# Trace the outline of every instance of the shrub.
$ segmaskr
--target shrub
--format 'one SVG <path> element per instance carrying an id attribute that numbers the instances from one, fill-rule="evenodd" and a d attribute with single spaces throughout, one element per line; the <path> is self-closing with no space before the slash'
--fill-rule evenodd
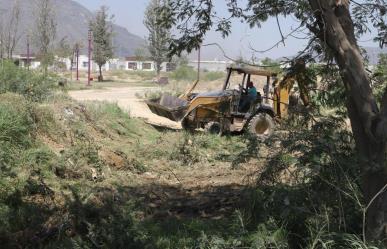
<path id="1" fill-rule="evenodd" d="M 343 236 L 347 233 L 356 234 L 361 234 L 362 197 L 359 190 L 360 186 L 359 178 L 360 172 L 352 135 L 346 128 L 344 120 L 335 116 L 327 117 L 316 115 L 311 123 L 302 118 L 298 122 L 284 123 L 282 129 L 287 131 L 265 142 L 272 149 L 277 142 L 278 151 L 273 150 L 266 164 L 257 181 L 257 190 L 253 192 L 248 202 L 245 206 L 250 218 L 248 226 L 252 228 L 270 219 L 274 219 L 276 223 L 285 224 L 285 228 L 289 235 L 290 248 L 342 248 L 336 245 L 340 241 L 332 234 L 336 233 Z M 322 239 L 332 240 L 335 246 L 331 247 L 324 247 Z M 321 231 L 325 226 L 329 227 L 322 238 Z M 315 241 L 316 236 L 321 236 L 322 240 Z M 306 246 L 315 243 L 319 243 L 313 247 Z"/>
<path id="2" fill-rule="evenodd" d="M 2 61 L 0 67 L 0 93 L 11 92 L 17 93 L 23 95 L 28 99 L 34 101 L 41 101 L 45 99 L 52 94 L 52 91 L 55 85 L 56 76 L 50 75 L 45 75 L 38 71 L 29 71 L 25 69 L 17 67 L 16 65 L 11 62 L 6 61 Z"/>
<path id="3" fill-rule="evenodd" d="M 201 156 L 198 148 L 195 143 L 195 142 L 191 140 L 195 138 L 188 133 L 184 133 L 182 137 L 180 137 L 173 150 L 171 151 L 169 159 L 179 161 L 185 165 L 190 166 L 200 161 L 201 160 Z"/>
<path id="4" fill-rule="evenodd" d="M 183 66 L 178 67 L 177 69 L 170 74 L 170 76 L 172 79 L 179 80 L 193 81 L 197 79 L 197 73 L 193 68 L 193 67 L 183 65 Z"/>

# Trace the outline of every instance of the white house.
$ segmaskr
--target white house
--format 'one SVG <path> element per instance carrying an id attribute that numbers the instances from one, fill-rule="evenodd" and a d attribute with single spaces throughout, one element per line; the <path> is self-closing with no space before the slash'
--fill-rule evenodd
<path id="1" fill-rule="evenodd" d="M 125 58 L 126 68 L 124 69 L 129 70 L 131 70 L 136 71 L 134 70 L 147 71 L 155 71 L 156 69 L 155 63 L 147 58 L 143 60 L 139 60 L 137 57 L 131 56 Z"/>
<path id="2" fill-rule="evenodd" d="M 119 70 L 127 70 L 152 71 L 156 71 L 156 65 L 151 59 L 147 58 L 143 60 L 140 60 L 136 57 L 132 56 L 121 59 L 119 58 L 114 58 L 110 60 L 104 65 L 102 67 L 102 71 Z M 68 70 L 76 71 L 77 63 L 76 58 L 73 58 L 72 65 L 71 64 L 71 60 L 68 58 L 61 58 L 56 56 L 55 61 Z M 87 55 L 79 55 L 78 60 L 78 67 L 79 71 L 83 72 L 88 70 L 88 63 L 89 59 Z M 172 71 L 176 69 L 176 64 L 168 62 L 162 62 L 162 71 L 167 72 Z M 14 60 L 18 62 L 20 66 L 25 67 L 27 63 L 27 55 L 17 55 L 19 56 L 14 56 Z M 37 60 L 35 56 L 31 55 L 30 58 L 30 68 L 35 69 L 39 67 L 41 63 Z M 98 65 L 92 60 L 91 63 L 91 71 L 94 72 L 98 71 L 99 69 Z M 50 67 L 55 69 L 55 66 Z"/>
<path id="3" fill-rule="evenodd" d="M 76 58 L 73 58 L 73 63 L 71 67 L 71 60 L 68 58 L 63 58 L 57 57 L 54 59 L 58 62 L 63 63 L 63 64 L 67 70 L 76 70 L 77 62 L 76 63 Z M 106 64 L 102 66 L 102 70 L 105 71 L 115 70 L 118 69 L 119 59 L 110 59 Z M 88 60 L 89 62 L 88 56 L 84 55 L 80 55 L 79 58 L 79 62 L 78 60 L 79 65 L 78 67 L 79 71 L 87 71 L 88 69 Z M 91 70 L 92 72 L 100 70 L 97 64 L 92 60 L 91 63 Z"/>
<path id="4" fill-rule="evenodd" d="M 126 57 L 125 60 L 125 69 L 135 71 L 133 70 L 146 71 L 156 71 L 156 63 L 150 59 L 146 58 L 142 60 L 141 60 L 136 57 L 132 56 L 130 57 Z M 174 71 L 176 69 L 176 65 L 175 63 L 167 62 L 163 62 L 161 65 L 161 71 L 166 72 Z"/>
<path id="5" fill-rule="evenodd" d="M 88 69 L 89 59 L 87 55 L 80 55 L 79 58 L 78 63 L 79 67 L 78 65 L 80 71 L 87 71 Z M 92 72 L 95 66 L 93 61 L 91 61 L 91 68 Z M 73 68 L 76 68 L 76 61 L 74 60 Z"/>
<path id="6" fill-rule="evenodd" d="M 234 62 L 213 60 L 214 61 L 200 61 L 200 69 L 202 70 L 214 72 L 218 71 L 220 72 L 224 72 L 226 71 L 228 66 L 229 66 Z M 197 70 L 198 66 L 198 61 L 191 61 L 187 64 Z"/>
<path id="7" fill-rule="evenodd" d="M 25 54 L 19 54 L 21 55 L 16 55 L 12 56 L 13 60 L 17 62 L 20 67 L 28 67 L 28 61 L 29 63 L 29 68 L 34 69 L 40 68 L 41 62 L 37 60 L 36 56 L 32 54 L 29 57 Z"/>
<path id="8" fill-rule="evenodd" d="M 175 63 L 169 62 L 163 62 L 161 66 L 162 68 L 162 70 L 160 71 L 167 72 L 175 71 L 177 66 Z"/>

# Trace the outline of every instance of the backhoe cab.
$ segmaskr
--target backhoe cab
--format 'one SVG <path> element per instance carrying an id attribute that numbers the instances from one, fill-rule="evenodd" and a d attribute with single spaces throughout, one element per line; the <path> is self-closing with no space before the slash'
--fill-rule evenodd
<path id="1" fill-rule="evenodd" d="M 232 66 L 227 69 L 227 77 L 222 87 L 219 91 L 215 91 L 198 93 L 193 92 L 199 82 L 194 83 L 190 90 L 178 98 L 169 95 L 165 95 L 160 98 L 147 101 L 147 104 L 153 113 L 170 119 L 174 121 L 181 121 L 183 129 L 192 130 L 202 128 L 211 133 L 217 134 L 221 134 L 229 132 L 248 132 L 262 138 L 269 137 L 272 133 L 275 125 L 273 119 L 281 113 L 281 108 L 284 109 L 284 104 L 279 97 L 274 100 L 274 107 L 269 105 L 270 99 L 269 95 L 270 83 L 277 83 L 277 74 L 269 71 L 263 70 L 257 67 L 248 67 Z M 263 88 L 264 96 L 258 92 L 257 96 L 252 100 L 248 93 L 248 84 L 254 76 L 258 76 L 265 77 L 265 84 Z"/>

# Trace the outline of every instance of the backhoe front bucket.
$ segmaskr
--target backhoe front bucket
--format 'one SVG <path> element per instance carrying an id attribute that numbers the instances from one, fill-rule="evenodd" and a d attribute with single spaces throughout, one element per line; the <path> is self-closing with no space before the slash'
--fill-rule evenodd
<path id="1" fill-rule="evenodd" d="M 189 106 L 189 102 L 185 100 L 172 96 L 168 95 L 163 95 L 161 98 L 153 99 L 146 101 L 146 103 L 152 112 L 153 113 L 159 116 L 161 116 L 169 119 L 176 122 L 180 121 L 185 115 L 187 110 Z"/>

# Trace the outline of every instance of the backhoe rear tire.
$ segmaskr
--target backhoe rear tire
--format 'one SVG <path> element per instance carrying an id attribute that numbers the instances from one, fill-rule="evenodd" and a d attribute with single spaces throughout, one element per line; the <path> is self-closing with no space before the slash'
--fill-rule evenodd
<path id="1" fill-rule="evenodd" d="M 254 135 L 261 139 L 266 139 L 270 137 L 273 134 L 275 126 L 273 118 L 268 114 L 266 113 L 258 113 L 251 119 L 247 128 L 247 131 L 252 135 Z"/>

